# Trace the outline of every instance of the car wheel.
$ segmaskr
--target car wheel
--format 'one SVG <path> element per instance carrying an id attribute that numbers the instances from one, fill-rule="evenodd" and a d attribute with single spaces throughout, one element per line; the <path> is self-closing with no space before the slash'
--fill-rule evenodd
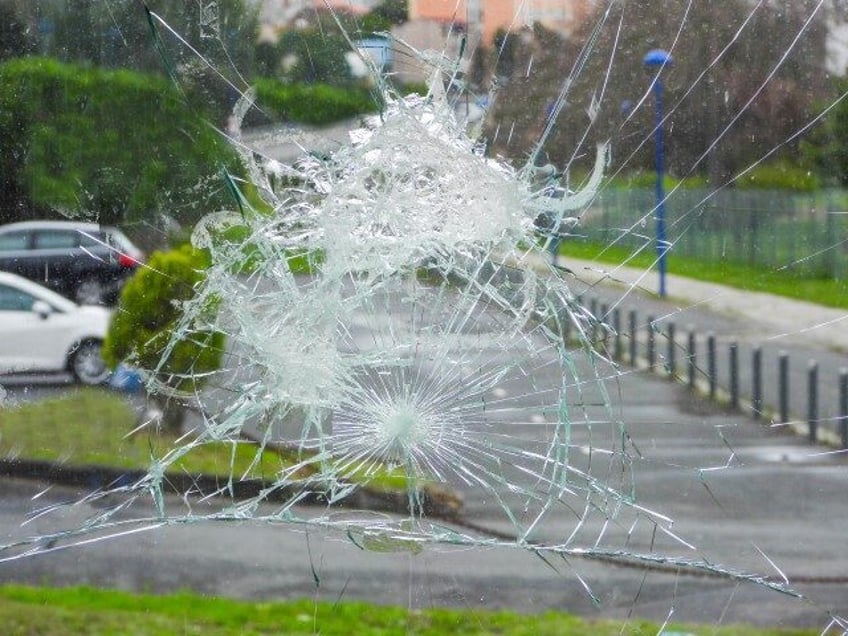
<path id="1" fill-rule="evenodd" d="M 81 281 L 76 289 L 75 296 L 77 303 L 84 305 L 98 305 L 103 304 L 106 290 L 102 282 L 94 277 L 90 277 Z"/>
<path id="2" fill-rule="evenodd" d="M 101 355 L 102 342 L 90 340 L 82 343 L 71 352 L 69 360 L 69 366 L 70 370 L 78 382 L 85 385 L 99 385 L 106 381 L 111 373 Z"/>

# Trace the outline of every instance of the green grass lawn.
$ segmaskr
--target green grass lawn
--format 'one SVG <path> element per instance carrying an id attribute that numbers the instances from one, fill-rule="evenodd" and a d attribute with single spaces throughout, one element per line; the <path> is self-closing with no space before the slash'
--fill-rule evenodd
<path id="1" fill-rule="evenodd" d="M 531 616 L 505 611 L 496 612 L 431 608 L 419 610 L 371 605 L 359 602 L 317 603 L 309 600 L 252 603 L 214 598 L 187 593 L 163 596 L 102 590 L 86 587 L 60 588 L 34 588 L 19 586 L 0 586 L 0 622 L 4 634 L 37 634 L 43 636 L 86 635 L 151 635 L 190 634 L 242 636 L 272 634 L 392 634 L 431 635 L 453 634 L 474 635 L 493 634 L 579 636 L 652 635 L 661 633 L 659 624 L 635 619 L 625 623 L 610 621 L 589 621 L 568 614 L 549 612 Z M 757 629 L 743 626 L 716 626 L 668 625 L 662 633 L 725 636 L 796 636 L 819 634 L 818 630 Z"/>
<path id="2" fill-rule="evenodd" d="M 160 458 L 176 445 L 176 437 L 145 429 L 129 436 L 136 423 L 136 413 L 120 395 L 102 389 L 82 388 L 58 397 L 1 409 L 3 423 L 0 429 L 0 457 L 59 462 L 67 466 L 107 466 L 122 469 L 145 469 L 155 459 Z M 234 445 L 221 442 L 198 446 L 175 465 L 172 470 L 217 475 L 229 475 L 231 466 L 237 475 L 247 470 L 250 478 L 268 478 L 288 465 L 287 459 L 267 450 L 253 469 L 249 469 L 259 448 L 254 444 L 245 442 Z"/>
<path id="3" fill-rule="evenodd" d="M 715 282 L 746 290 L 765 292 L 837 308 L 848 309 L 848 280 L 806 278 L 790 270 L 778 270 L 761 268 L 732 263 L 703 261 L 676 256 L 672 253 L 667 256 L 667 269 L 669 273 L 704 281 Z M 647 268 L 653 265 L 656 257 L 654 252 L 646 249 L 635 255 L 632 249 L 616 245 L 610 246 L 574 240 L 564 242 L 560 250 L 560 255 L 618 265 L 625 265 L 638 268 Z"/>
<path id="4" fill-rule="evenodd" d="M 130 435 L 136 425 L 136 413 L 119 394 L 98 388 L 79 388 L 58 397 L 20 405 L 16 407 L 0 406 L 0 458 L 57 462 L 65 466 L 103 466 L 121 469 L 145 469 L 179 444 L 175 436 L 157 432 L 150 426 Z M 257 444 L 244 440 L 232 442 L 211 442 L 200 444 L 168 468 L 173 472 L 241 477 L 265 480 L 272 479 L 282 470 L 289 468 L 298 461 L 296 451 L 261 450 Z M 407 480 L 400 471 L 379 470 L 366 476 L 364 471 L 352 471 L 351 478 L 376 490 L 406 492 Z M 301 475 L 307 478 L 315 469 L 306 468 Z"/>

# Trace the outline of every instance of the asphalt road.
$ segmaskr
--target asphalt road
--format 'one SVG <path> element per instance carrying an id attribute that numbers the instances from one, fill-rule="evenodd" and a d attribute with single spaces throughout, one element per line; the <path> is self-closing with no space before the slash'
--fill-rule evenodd
<path id="1" fill-rule="evenodd" d="M 530 613 L 547 609 L 574 611 L 588 616 L 641 617 L 712 623 L 747 622 L 765 625 L 825 627 L 831 613 L 848 615 L 848 557 L 841 548 L 848 511 L 846 459 L 798 439 L 692 400 L 684 389 L 646 374 L 626 374 L 615 383 L 614 400 L 631 439 L 636 504 L 674 519 L 673 525 L 655 523 L 632 507 L 585 514 L 581 529 L 568 506 L 553 507 L 533 539 L 560 544 L 575 532 L 570 545 L 585 548 L 597 547 L 656 557 L 651 564 L 620 555 L 606 562 L 578 557 L 546 560 L 509 542 L 507 547 L 466 547 L 429 543 L 420 553 L 361 550 L 344 535 L 313 525 L 202 521 L 200 515 L 220 502 L 194 503 L 197 523 L 151 530 L 0 563 L 0 581 L 60 584 L 85 583 L 128 589 L 162 592 L 187 588 L 227 597 L 262 599 L 305 597 L 325 600 L 358 599 L 409 606 L 508 607 Z M 78 502 L 85 492 L 28 481 L 5 480 L 0 485 L 0 535 L 5 544 L 17 537 L 46 534 L 60 528 L 76 528 L 88 517 L 102 511 L 105 502 L 78 503 L 20 525 L 31 512 L 61 502 Z M 505 532 L 516 529 L 485 491 L 466 487 L 465 517 L 479 526 Z M 778 582 L 784 577 L 805 598 L 798 598 L 731 576 L 730 571 L 763 574 Z M 716 564 L 713 572 L 688 568 L 679 563 L 688 559 Z M 140 505 L 121 512 L 119 518 L 130 519 L 150 513 Z M 590 430 L 575 426 L 575 448 L 583 448 Z M 180 501 L 175 497 L 167 502 L 178 509 Z M 607 441 L 595 439 L 599 451 Z M 271 512 L 267 504 L 255 513 Z"/>
<path id="2" fill-rule="evenodd" d="M 33 401 L 62 394 L 74 385 L 74 379 L 70 374 L 64 373 L 46 375 L 26 374 L 0 375 L 0 387 L 3 391 L 0 403 L 15 404 Z"/>

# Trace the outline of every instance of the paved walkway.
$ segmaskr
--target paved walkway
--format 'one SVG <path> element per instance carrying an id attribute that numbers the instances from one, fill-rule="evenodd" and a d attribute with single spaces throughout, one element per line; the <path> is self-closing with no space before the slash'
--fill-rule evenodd
<path id="1" fill-rule="evenodd" d="M 747 291 L 715 283 L 701 281 L 674 275 L 667 275 L 666 283 L 669 303 L 678 305 L 683 310 L 694 307 L 705 309 L 755 325 L 759 339 L 766 341 L 784 341 L 804 346 L 812 350 L 848 351 L 848 311 L 826 307 L 812 303 L 764 293 Z M 589 284 L 617 285 L 623 293 L 648 294 L 655 295 L 657 291 L 657 275 L 656 271 L 600 263 L 560 256 L 558 263 L 574 272 L 577 277 Z"/>
<path id="2" fill-rule="evenodd" d="M 687 333 L 696 334 L 696 381 L 702 389 L 709 386 L 710 368 L 706 355 L 708 334 L 716 337 L 715 371 L 717 389 L 726 396 L 731 383 L 730 349 L 736 348 L 738 364 L 737 376 L 742 410 L 749 415 L 754 413 L 767 421 L 780 422 L 781 385 L 779 359 L 785 353 L 789 361 L 787 390 L 788 414 L 786 423 L 802 436 L 809 436 L 834 446 L 843 446 L 848 435 L 843 425 L 839 375 L 848 365 L 848 311 L 820 306 L 812 303 L 671 275 L 667 277 L 668 298 L 657 298 L 658 275 L 656 271 L 611 265 L 561 256 L 556 264 L 572 273 L 565 277 L 572 289 L 600 319 L 612 323 L 611 311 L 615 308 L 621 311 L 620 329 L 625 339 L 624 350 L 627 359 L 630 313 L 636 318 L 638 359 L 645 364 L 648 321 L 656 331 L 657 370 L 668 369 L 672 354 L 676 359 L 675 374 L 684 382 L 687 378 Z M 755 411 L 750 403 L 754 384 L 753 359 L 755 347 L 761 351 L 762 408 Z M 544 257 L 528 255 L 523 263 L 545 271 Z M 817 370 L 815 398 L 811 400 L 810 369 L 814 362 Z M 669 323 L 675 324 L 675 341 L 668 342 Z M 810 404 L 815 404 L 816 416 L 811 416 Z"/>

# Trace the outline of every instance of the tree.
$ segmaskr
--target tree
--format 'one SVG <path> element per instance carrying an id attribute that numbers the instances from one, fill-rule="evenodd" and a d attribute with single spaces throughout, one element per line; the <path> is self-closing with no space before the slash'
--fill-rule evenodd
<path id="1" fill-rule="evenodd" d="M 363 32 L 388 32 L 393 27 L 405 23 L 409 17 L 409 13 L 408 0 L 384 0 L 380 4 L 376 5 L 372 10 L 361 19 L 360 27 Z"/>
<path id="2" fill-rule="evenodd" d="M 217 118 L 232 107 L 237 91 L 229 83 L 241 90 L 247 87 L 243 78 L 252 75 L 258 30 L 258 7 L 249 8 L 244 0 L 229 0 L 178 2 L 167 0 L 111 0 L 107 3 L 94 3 L 89 0 L 68 0 L 62 4 L 49 0 L 35 0 L 41 16 L 56 23 L 56 34 L 49 43 L 47 54 L 69 61 L 100 66 L 125 68 L 168 75 L 184 84 L 189 97 L 197 97 L 193 107 L 206 109 L 206 101 L 211 95 L 215 100 L 212 111 Z M 197 73 L 198 66 L 215 69 L 209 73 Z"/>
<path id="3" fill-rule="evenodd" d="M 753 4 L 741 0 L 690 2 L 683 0 L 635 0 L 613 6 L 599 35 L 593 30 L 601 16 L 591 20 L 568 42 L 543 42 L 549 35 L 537 30 L 531 43 L 521 45 L 521 60 L 534 59 L 532 72 L 525 78 L 527 64 L 518 64 L 499 100 L 497 120 L 517 121 L 510 155 L 523 155 L 537 141 L 545 123 L 546 107 L 554 101 L 565 79 L 573 74 L 567 103 L 545 148 L 560 166 L 574 154 L 587 154 L 597 140 L 613 139 L 614 161 L 627 162 L 627 168 L 652 167 L 653 100 L 647 94 L 653 76 L 643 67 L 642 58 L 650 48 L 670 48 L 675 62 L 662 72 L 666 91 L 666 145 L 669 170 L 681 177 L 694 173 L 708 175 L 715 186 L 724 183 L 791 137 L 810 117 L 814 103 L 825 93 L 825 14 L 815 14 L 808 27 L 801 29 L 813 9 L 807 0 Z M 581 150 L 577 148 L 589 123 L 586 113 L 595 98 L 602 97 L 600 109 Z M 797 141 L 783 148 L 788 155 L 797 151 Z M 627 103 L 641 106 L 636 112 L 622 111 Z M 519 102 L 530 114 L 518 113 Z M 585 54 L 585 66 L 579 66 L 581 52 Z M 785 52 L 791 53 L 780 63 Z"/>
<path id="4" fill-rule="evenodd" d="M 66 0 L 64 11 L 56 17 L 56 23 L 52 54 L 66 62 L 79 62 L 100 65 L 102 58 L 100 25 L 96 23 L 92 10 L 92 3 L 88 0 Z"/>
<path id="5" fill-rule="evenodd" d="M 351 51 L 346 41 L 340 37 L 314 30 L 286 32 L 280 40 L 278 47 L 284 67 L 284 78 L 290 82 L 311 84 L 318 83 L 339 86 L 349 85 L 353 78 L 345 55 Z"/>
<path id="6" fill-rule="evenodd" d="M 36 43 L 26 19 L 17 2 L 13 0 L 0 0 L 0 61 L 10 58 L 27 55 L 34 52 Z"/>
<path id="7" fill-rule="evenodd" d="M 135 220 L 163 211 L 189 224 L 212 208 L 231 203 L 220 182 L 220 169 L 240 170 L 233 151 L 186 105 L 176 90 L 160 77 L 125 71 L 107 71 L 68 65 L 44 58 L 20 58 L 0 65 L 0 135 L 5 141 L 0 147 L 0 170 L 4 187 L 0 191 L 0 221 L 17 220 L 21 210 L 44 212 L 59 209 L 111 223 Z"/>
<path id="8" fill-rule="evenodd" d="M 257 46 L 255 51 L 256 69 L 257 76 L 265 78 L 276 78 L 279 72 L 280 58 L 280 53 L 276 45 L 270 42 L 260 42 Z"/>
<path id="9" fill-rule="evenodd" d="M 153 252 L 146 267 L 139 268 L 121 291 L 119 308 L 114 315 L 103 345 L 103 358 L 112 369 L 125 362 L 153 374 L 155 380 L 164 390 L 157 398 L 164 414 L 162 423 L 173 432 L 179 431 L 184 413 L 181 404 L 170 393 L 192 394 L 201 388 L 206 374 L 221 367 L 225 337 L 222 333 L 197 326 L 188 333 L 181 333 L 180 329 L 185 319 L 184 304 L 194 299 L 196 286 L 202 281 L 209 257 L 187 245 L 168 252 Z"/>
<path id="10" fill-rule="evenodd" d="M 816 173 L 828 180 L 842 186 L 848 186 L 848 96 L 848 80 L 841 79 L 834 83 L 836 94 L 840 96 L 839 100 L 823 121 L 801 145 L 802 153 L 808 164 L 815 168 Z"/>

